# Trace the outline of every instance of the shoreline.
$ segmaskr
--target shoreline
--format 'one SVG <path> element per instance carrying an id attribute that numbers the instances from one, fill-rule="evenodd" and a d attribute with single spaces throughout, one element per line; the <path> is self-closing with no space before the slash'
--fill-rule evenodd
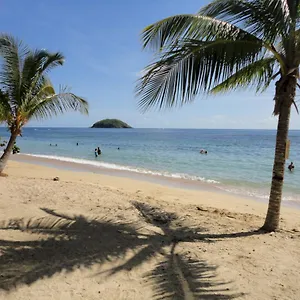
<path id="1" fill-rule="evenodd" d="M 126 178 L 136 180 L 142 182 L 146 182 L 160 185 L 172 188 L 177 188 L 186 190 L 210 192 L 226 196 L 232 196 L 264 204 L 268 205 L 268 200 L 253 196 L 232 192 L 217 186 L 216 183 L 212 183 L 200 181 L 195 181 L 182 178 L 172 178 L 150 174 L 146 174 L 125 170 L 111 169 L 100 166 L 96 166 L 61 160 L 30 155 L 31 154 L 19 154 L 10 157 L 12 161 L 37 165 L 69 171 L 80 172 L 86 172 L 90 173 L 121 178 Z M 282 202 L 282 206 L 300 210 L 300 203 L 293 201 L 287 200 Z"/>
<path id="2" fill-rule="evenodd" d="M 19 154 L 11 157 L 12 161 L 22 162 L 39 165 L 47 167 L 52 167 L 57 168 L 62 170 L 66 170 L 78 172 L 86 172 L 103 175 L 120 177 L 121 178 L 125 178 L 158 184 L 161 184 L 169 187 L 182 188 L 190 190 L 201 190 L 217 192 L 223 194 L 223 191 L 218 188 L 212 183 L 205 182 L 201 181 L 195 181 L 187 179 L 181 178 L 174 178 L 168 177 L 161 175 L 145 174 L 127 170 L 123 170 L 106 168 L 101 166 L 96 166 L 74 162 L 65 161 L 57 159 L 40 157 L 29 154 Z M 225 194 L 232 194 L 232 193 L 224 191 Z"/>
<path id="3" fill-rule="evenodd" d="M 53 180 L 54 177 L 59 177 L 61 181 L 68 181 L 82 183 L 93 186 L 98 185 L 134 194 L 144 194 L 148 199 L 152 198 L 152 194 L 157 194 L 162 195 L 161 201 L 167 201 L 171 200 L 171 203 L 187 204 L 215 209 L 227 210 L 234 213 L 251 214 L 264 218 L 267 211 L 268 203 L 251 198 L 243 197 L 229 193 L 225 193 L 219 190 L 192 189 L 188 189 L 183 186 L 171 186 L 157 182 L 153 182 L 139 178 L 135 178 L 124 176 L 117 176 L 118 172 L 114 170 L 110 170 L 106 173 L 96 173 L 89 170 L 75 170 L 70 167 L 75 166 L 71 163 L 63 164 L 59 161 L 55 161 L 55 164 L 51 166 L 34 163 L 34 158 L 32 162 L 10 161 L 7 168 L 7 173 L 17 177 L 23 177 L 33 179 Z M 290 224 L 289 217 L 292 215 L 300 217 L 300 210 L 287 205 L 282 205 L 282 219 L 285 224 Z"/>

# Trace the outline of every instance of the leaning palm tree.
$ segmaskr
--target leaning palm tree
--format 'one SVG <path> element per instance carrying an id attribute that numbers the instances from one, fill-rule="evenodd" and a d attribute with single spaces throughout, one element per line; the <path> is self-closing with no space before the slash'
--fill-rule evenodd
<path id="1" fill-rule="evenodd" d="M 154 107 L 161 109 L 185 104 L 192 101 L 200 92 L 215 93 L 233 90 L 240 88 L 255 87 L 257 92 L 262 92 L 276 79 L 274 116 L 278 116 L 278 122 L 275 155 L 271 188 L 267 215 L 263 229 L 267 231 L 272 231 L 278 229 L 285 167 L 285 155 L 289 126 L 291 107 L 294 104 L 297 84 L 299 77 L 300 51 L 300 0 L 215 0 L 193 15 L 177 15 L 162 20 L 145 28 L 142 34 L 144 48 L 150 47 L 158 52 L 156 60 L 144 70 L 144 74 L 140 79 L 137 86 L 137 92 L 141 109 L 145 110 Z"/>
<path id="2" fill-rule="evenodd" d="M 64 56 L 60 53 L 51 53 L 45 50 L 31 50 L 24 46 L 16 39 L 8 35 L 0 35 L 0 59 L 1 63 L 0 82 L 0 123 L 6 123 L 10 133 L 10 138 L 5 149 L 3 154 L 0 159 L 0 174 L 3 172 L 8 160 L 17 137 L 21 135 L 23 126 L 33 119 L 42 119 L 53 116 L 66 111 L 78 111 L 85 114 L 88 114 L 88 103 L 83 99 L 69 92 L 65 87 L 57 94 L 47 75 L 53 68 L 63 65 L 64 61 Z"/>

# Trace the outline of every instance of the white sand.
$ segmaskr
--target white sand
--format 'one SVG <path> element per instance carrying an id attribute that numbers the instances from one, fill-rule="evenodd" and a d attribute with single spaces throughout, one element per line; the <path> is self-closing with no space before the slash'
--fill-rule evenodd
<path id="1" fill-rule="evenodd" d="M 281 231 L 271 234 L 257 234 L 252 232 L 263 224 L 263 217 L 267 208 L 265 204 L 228 195 L 171 188 L 141 181 L 87 173 L 77 173 L 10 161 L 7 171 L 9 177 L 0 179 L 0 218 L 1 222 L 0 239 L 0 299 L 15 300 L 48 299 L 232 299 L 237 296 L 241 299 L 300 299 L 300 212 L 295 209 L 282 208 Z M 52 181 L 57 175 L 60 181 Z"/>

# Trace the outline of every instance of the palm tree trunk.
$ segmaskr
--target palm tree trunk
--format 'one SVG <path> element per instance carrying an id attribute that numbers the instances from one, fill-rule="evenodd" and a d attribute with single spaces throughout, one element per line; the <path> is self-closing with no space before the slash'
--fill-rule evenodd
<path id="1" fill-rule="evenodd" d="M 289 78 L 282 85 L 280 89 L 276 90 L 276 94 L 275 98 L 280 104 L 277 132 L 276 142 L 274 163 L 273 168 L 273 173 L 268 209 L 266 218 L 262 229 L 269 232 L 277 230 L 279 226 L 280 215 L 280 211 L 284 178 L 285 165 L 286 161 L 286 148 L 288 137 L 289 126 L 290 120 L 291 106 L 295 98 L 296 82 L 296 78 Z M 276 110 L 276 104 L 275 107 Z"/>
<path id="2" fill-rule="evenodd" d="M 8 143 L 6 149 L 5 149 L 3 154 L 0 159 L 0 174 L 1 174 L 6 166 L 7 163 L 13 148 L 15 142 L 17 137 L 17 134 L 12 132 Z"/>

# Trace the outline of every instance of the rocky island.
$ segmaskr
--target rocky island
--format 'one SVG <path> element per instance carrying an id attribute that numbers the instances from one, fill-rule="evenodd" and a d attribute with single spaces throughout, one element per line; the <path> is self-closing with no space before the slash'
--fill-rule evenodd
<path id="1" fill-rule="evenodd" d="M 97 122 L 92 125 L 91 128 L 133 128 L 130 126 L 126 123 L 120 120 L 116 119 L 105 119 Z"/>

